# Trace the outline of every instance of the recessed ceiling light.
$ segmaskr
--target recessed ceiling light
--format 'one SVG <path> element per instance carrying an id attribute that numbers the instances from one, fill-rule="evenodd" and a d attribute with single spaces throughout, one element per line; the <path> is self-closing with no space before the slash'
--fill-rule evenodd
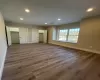
<path id="1" fill-rule="evenodd" d="M 29 13 L 31 11 L 29 9 L 25 9 L 25 12 Z"/>
<path id="2" fill-rule="evenodd" d="M 91 8 L 87 9 L 87 12 L 90 12 L 94 10 L 94 8 Z"/>
<path id="3" fill-rule="evenodd" d="M 58 21 L 62 20 L 58 18 Z"/>
<path id="4" fill-rule="evenodd" d="M 22 18 L 20 18 L 20 20 L 25 20 Z"/>
<path id="5" fill-rule="evenodd" d="M 46 22 L 45 24 L 47 24 Z"/>

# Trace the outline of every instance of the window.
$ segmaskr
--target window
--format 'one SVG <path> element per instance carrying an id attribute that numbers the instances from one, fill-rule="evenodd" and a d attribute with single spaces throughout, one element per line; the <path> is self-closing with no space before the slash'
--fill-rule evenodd
<path id="1" fill-rule="evenodd" d="M 57 38 L 61 41 L 66 41 L 68 30 L 66 29 L 62 29 L 64 30 L 59 30 L 59 38 Z"/>
<path id="2" fill-rule="evenodd" d="M 71 29 L 60 29 L 58 32 L 58 39 L 59 41 L 63 41 L 70 42 L 77 43 L 78 39 L 78 37 L 80 29 L 78 28 L 75 28 Z"/>
<path id="3" fill-rule="evenodd" d="M 75 29 L 69 29 L 68 42 L 73 42 L 77 43 L 78 39 L 79 31 L 81 29 L 77 28 Z"/>

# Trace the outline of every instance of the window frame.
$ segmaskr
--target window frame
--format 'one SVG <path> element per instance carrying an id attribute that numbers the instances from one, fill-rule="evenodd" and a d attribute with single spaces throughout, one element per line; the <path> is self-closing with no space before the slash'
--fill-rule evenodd
<path id="1" fill-rule="evenodd" d="M 62 42 L 66 42 L 73 43 L 77 43 L 79 38 L 80 28 L 78 27 L 76 28 L 65 28 L 61 29 L 63 28 L 57 29 L 57 39 L 55 40 Z M 68 41 L 69 38 L 67 37 L 71 36 L 70 34 L 69 36 L 70 30 L 71 29 L 79 29 L 78 34 L 79 35 L 73 35 L 74 36 L 78 36 L 77 41 L 76 42 L 72 41 Z M 66 40 L 65 41 L 63 40 L 59 40 L 59 34 L 60 30 L 69 30 L 67 31 Z"/>
<path id="2" fill-rule="evenodd" d="M 58 33 L 57 40 L 60 41 L 66 42 L 67 41 L 68 29 L 58 29 Z M 64 40 L 59 40 L 59 38 L 61 35 L 60 34 L 60 30 L 63 30 L 61 31 L 65 30 L 67 31 L 65 31 L 66 33 L 67 34 L 62 36 L 64 37 L 65 36 L 66 39 Z"/>

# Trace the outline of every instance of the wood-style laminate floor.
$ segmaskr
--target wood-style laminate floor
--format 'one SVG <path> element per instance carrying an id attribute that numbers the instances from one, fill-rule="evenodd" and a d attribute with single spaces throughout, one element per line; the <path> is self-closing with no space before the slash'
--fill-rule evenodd
<path id="1" fill-rule="evenodd" d="M 6 58 L 5 65 L 3 73 L 2 80 L 100 80 L 100 55 L 91 53 L 78 50 L 75 50 L 67 48 L 63 48 L 63 47 L 46 44 L 26 44 L 22 45 L 14 45 L 10 47 L 9 46 L 8 52 Z"/>

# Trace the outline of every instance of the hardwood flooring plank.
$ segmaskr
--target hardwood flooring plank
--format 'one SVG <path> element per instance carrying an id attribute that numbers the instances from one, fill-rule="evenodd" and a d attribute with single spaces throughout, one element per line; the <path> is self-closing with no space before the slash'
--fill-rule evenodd
<path id="1" fill-rule="evenodd" d="M 42 43 L 40 44 L 29 44 L 17 45 L 13 45 L 8 48 L 8 50 L 5 63 L 4 68 L 2 79 L 3 80 L 100 80 L 100 55 L 88 52 L 66 48 L 54 45 L 46 44 L 42 44 Z"/>

